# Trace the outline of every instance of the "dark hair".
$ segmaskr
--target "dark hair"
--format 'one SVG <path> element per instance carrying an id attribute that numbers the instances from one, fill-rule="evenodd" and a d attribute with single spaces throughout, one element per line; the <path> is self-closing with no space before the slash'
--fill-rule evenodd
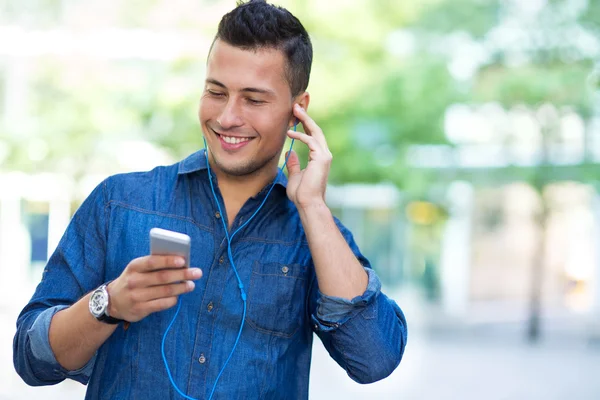
<path id="1" fill-rule="evenodd" d="M 223 16 L 219 24 L 217 33 L 214 40 L 219 39 L 235 47 L 251 50 L 266 48 L 273 48 L 283 51 L 286 57 L 286 75 L 293 97 L 306 90 L 309 80 L 313 54 L 311 41 L 307 32 L 299 20 L 284 8 L 269 4 L 262 0 L 251 0 L 247 2 L 238 2 L 237 7 L 230 12 Z"/>

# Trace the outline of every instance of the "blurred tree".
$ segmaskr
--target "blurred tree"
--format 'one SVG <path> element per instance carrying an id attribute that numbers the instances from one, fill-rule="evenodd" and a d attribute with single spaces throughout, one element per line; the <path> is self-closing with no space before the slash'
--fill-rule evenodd
<path id="1" fill-rule="evenodd" d="M 426 8 L 428 3 L 396 2 L 381 0 L 347 2 L 338 0 L 325 2 L 296 0 L 291 2 L 291 8 L 305 24 L 311 35 L 315 49 L 315 61 L 309 89 L 312 95 L 311 113 L 324 131 L 335 158 L 330 178 L 333 183 L 390 181 L 400 187 L 421 191 L 424 182 L 413 178 L 405 163 L 405 152 L 412 143 L 447 143 L 443 131 L 443 118 L 446 107 L 460 97 L 443 59 L 415 48 L 415 36 L 404 28 L 418 20 Z"/>
<path id="2" fill-rule="evenodd" d="M 281 2 L 298 15 L 310 32 L 315 46 L 315 62 L 309 90 L 312 95 L 311 114 L 324 129 L 336 158 L 331 175 L 332 182 L 361 181 L 365 182 L 390 181 L 402 186 L 409 182 L 410 175 L 402 159 L 407 146 L 413 143 L 439 143 L 445 141 L 442 127 L 444 108 L 456 99 L 456 91 L 443 59 L 414 51 L 411 47 L 411 36 L 403 37 L 402 28 L 419 17 L 423 7 L 407 2 L 391 7 L 388 0 L 349 2 L 338 0 L 327 2 L 300 0 L 290 0 Z M 28 135 L 6 126 L 0 133 L 13 149 L 6 164 L 14 168 L 55 170 L 71 156 L 71 163 L 85 170 L 100 140 L 144 137 L 170 149 L 175 157 L 182 157 L 201 146 L 201 136 L 196 115 L 206 54 L 170 62 L 126 61 L 86 62 L 47 57 L 36 63 L 31 94 L 36 123 L 31 126 Z M 180 1 L 176 9 L 166 1 L 110 3 L 88 0 L 68 9 L 59 1 L 43 3 L 29 1 L 10 6 L 13 19 L 17 21 L 29 11 L 31 20 L 53 15 L 48 21 L 75 26 L 90 18 L 101 2 L 106 9 L 97 20 L 92 21 L 94 26 L 145 27 L 149 28 L 190 29 L 192 15 L 200 15 L 199 6 Z M 205 2 L 200 7 L 213 17 L 212 26 L 205 17 L 199 17 L 201 31 L 212 36 L 225 5 L 233 7 L 235 2 Z M 28 149 L 29 139 L 36 140 L 44 157 L 32 165 Z M 306 157 L 304 146 L 297 146 L 297 150 Z M 167 15 L 163 11 L 167 5 L 172 11 Z"/>

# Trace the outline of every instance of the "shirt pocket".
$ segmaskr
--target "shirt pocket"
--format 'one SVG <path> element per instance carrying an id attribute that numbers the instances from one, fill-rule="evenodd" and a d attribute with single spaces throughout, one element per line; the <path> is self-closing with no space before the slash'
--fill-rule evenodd
<path id="1" fill-rule="evenodd" d="M 263 263 L 255 261 L 253 267 L 248 293 L 248 300 L 246 321 L 254 329 L 260 332 L 286 338 L 291 338 L 305 322 L 306 315 L 307 267 L 299 264 Z"/>

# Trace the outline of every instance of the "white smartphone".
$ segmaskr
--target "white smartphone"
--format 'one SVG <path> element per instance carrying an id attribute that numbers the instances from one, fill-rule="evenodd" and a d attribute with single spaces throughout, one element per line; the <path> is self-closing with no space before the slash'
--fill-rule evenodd
<path id="1" fill-rule="evenodd" d="M 185 267 L 189 267 L 191 244 L 191 240 L 189 236 L 185 234 L 159 228 L 152 228 L 150 231 L 150 253 L 153 255 L 173 255 L 182 256 L 185 260 Z"/>

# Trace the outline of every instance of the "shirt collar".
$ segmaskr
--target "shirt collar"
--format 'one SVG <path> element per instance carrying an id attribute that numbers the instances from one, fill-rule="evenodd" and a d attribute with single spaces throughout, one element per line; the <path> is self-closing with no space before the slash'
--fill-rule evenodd
<path id="1" fill-rule="evenodd" d="M 207 159 L 205 155 L 206 149 L 202 149 L 190 155 L 179 163 L 178 171 L 178 175 L 188 174 L 207 169 Z"/>
<path id="2" fill-rule="evenodd" d="M 202 149 L 192 154 L 180 162 L 178 168 L 178 175 L 190 174 L 196 172 L 208 169 L 206 153 L 206 149 Z M 274 182 L 275 184 L 286 188 L 288 180 L 284 173 L 278 168 L 278 172 Z"/>

